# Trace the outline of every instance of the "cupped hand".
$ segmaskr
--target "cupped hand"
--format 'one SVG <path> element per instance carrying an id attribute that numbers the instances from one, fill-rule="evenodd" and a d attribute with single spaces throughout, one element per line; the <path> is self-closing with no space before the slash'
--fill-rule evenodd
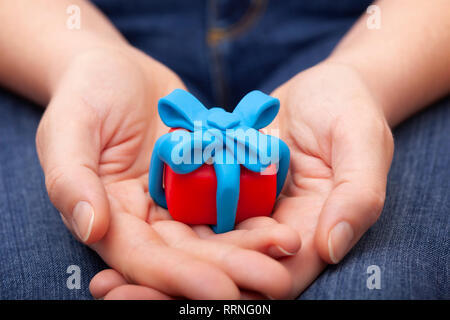
<path id="1" fill-rule="evenodd" d="M 159 120 L 156 107 L 158 99 L 177 88 L 185 88 L 180 79 L 166 67 L 133 48 L 99 48 L 77 56 L 70 65 L 58 85 L 39 125 L 36 141 L 39 157 L 44 171 L 49 197 L 59 211 L 66 225 L 80 241 L 90 245 L 104 260 L 129 283 L 152 288 L 161 295 L 180 296 L 191 298 L 238 298 L 240 287 L 275 297 L 283 297 L 290 290 L 291 280 L 286 268 L 268 256 L 283 256 L 286 251 L 296 252 L 301 244 L 298 234 L 288 227 L 278 224 L 265 230 L 239 230 L 228 233 L 226 242 L 213 235 L 202 238 L 189 226 L 173 221 L 167 211 L 155 205 L 148 195 L 148 166 L 153 145 L 157 138 L 168 130 Z M 274 283 L 272 276 L 280 280 Z"/>
<path id="2" fill-rule="evenodd" d="M 277 223 L 294 228 L 302 236 L 302 247 L 298 253 L 290 257 L 286 256 L 279 260 L 289 271 L 293 282 L 288 297 L 294 298 L 313 282 L 328 263 L 336 264 L 342 259 L 380 215 L 384 204 L 387 176 L 393 154 L 393 139 L 380 105 L 368 89 L 357 71 L 347 66 L 327 61 L 297 75 L 274 91 L 272 95 L 280 99 L 281 107 L 279 115 L 269 129 L 279 129 L 280 137 L 290 146 L 291 160 L 287 181 L 274 211 L 273 220 L 265 219 L 244 221 L 241 227 L 247 230 L 257 230 Z M 124 297 L 157 299 L 155 291 L 147 288 L 133 288 L 126 284 L 125 279 L 118 274 L 110 271 L 106 271 L 92 282 L 105 290 L 109 291 L 112 297 Z M 261 297 L 244 294 L 245 298 Z"/>
<path id="3" fill-rule="evenodd" d="M 277 89 L 273 94 L 279 98 L 283 107 L 274 126 L 279 128 L 281 136 L 289 146 L 291 151 L 291 163 L 289 177 L 273 216 L 279 223 L 291 226 L 301 234 L 303 242 L 302 248 L 298 254 L 283 261 L 293 277 L 292 297 L 297 296 L 317 277 L 327 264 L 335 264 L 341 261 L 348 252 L 368 229 L 378 219 L 384 204 L 388 171 L 392 160 L 394 147 L 392 134 L 377 99 L 371 93 L 357 71 L 346 65 L 326 61 L 299 74 Z"/>

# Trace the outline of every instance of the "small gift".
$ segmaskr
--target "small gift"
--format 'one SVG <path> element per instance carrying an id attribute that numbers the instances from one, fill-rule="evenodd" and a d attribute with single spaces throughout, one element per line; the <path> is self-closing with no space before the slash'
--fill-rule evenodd
<path id="1" fill-rule="evenodd" d="M 273 209 L 275 201 L 283 186 L 289 166 L 289 149 L 283 141 L 274 136 L 264 134 L 258 130 L 270 124 L 279 111 L 279 100 L 258 91 L 252 91 L 245 96 L 231 113 L 221 108 L 208 109 L 190 93 L 178 88 L 158 101 L 158 111 L 163 123 L 172 128 L 170 132 L 160 137 L 155 144 L 151 160 L 149 175 L 149 191 L 152 198 L 159 206 L 167 208 L 173 219 L 188 224 L 209 224 L 217 234 L 232 230 L 235 224 L 248 218 L 256 216 L 269 216 Z"/>

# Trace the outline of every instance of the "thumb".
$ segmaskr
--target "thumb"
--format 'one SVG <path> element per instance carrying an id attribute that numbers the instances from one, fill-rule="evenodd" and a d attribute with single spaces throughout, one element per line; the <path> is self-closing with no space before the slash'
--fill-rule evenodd
<path id="1" fill-rule="evenodd" d="M 100 134 L 101 122 L 99 117 L 93 110 L 82 103 L 76 103 L 72 100 L 56 97 L 50 103 L 40 123 L 36 137 L 36 143 L 39 157 L 45 176 L 46 187 L 51 201 L 60 212 L 67 227 L 83 242 L 88 244 L 100 240 L 107 231 L 109 223 L 109 204 L 104 186 L 97 173 L 101 148 L 100 141 Z"/>
<path id="2" fill-rule="evenodd" d="M 391 133 L 387 125 L 383 122 L 373 121 L 365 124 L 361 123 L 349 126 L 351 130 L 337 126 L 333 135 L 333 160 L 332 167 L 335 179 L 334 187 L 324 205 L 320 214 L 315 236 L 315 242 L 321 258 L 329 263 L 338 263 L 357 242 L 370 226 L 375 223 L 383 209 L 388 172 L 392 158 L 393 148 L 393 142 Z M 362 125 L 361 131 L 357 128 Z"/>

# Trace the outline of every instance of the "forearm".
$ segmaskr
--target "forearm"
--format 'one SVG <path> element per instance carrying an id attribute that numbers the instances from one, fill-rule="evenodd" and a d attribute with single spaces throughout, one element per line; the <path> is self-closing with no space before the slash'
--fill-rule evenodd
<path id="1" fill-rule="evenodd" d="M 87 50 L 103 46 L 127 45 L 125 41 L 120 34 L 96 8 L 86 1 L 80 0 L 14 0 L 14 1 L 0 1 L 0 84 L 9 88 L 41 104 L 47 103 L 66 67 L 73 57 Z M 71 30 L 65 25 L 69 15 L 66 9 L 71 5 L 77 5 L 81 10 L 81 28 Z"/>
<path id="2" fill-rule="evenodd" d="M 421 0 L 382 0 L 375 3 L 381 8 L 381 29 L 368 29 L 366 23 L 368 15 L 364 15 L 348 33 L 330 56 L 329 61 L 343 63 L 356 69 L 362 76 L 381 106 L 390 125 L 394 126 L 412 114 L 450 91 L 450 1 L 444 0 L 425 1 Z"/>

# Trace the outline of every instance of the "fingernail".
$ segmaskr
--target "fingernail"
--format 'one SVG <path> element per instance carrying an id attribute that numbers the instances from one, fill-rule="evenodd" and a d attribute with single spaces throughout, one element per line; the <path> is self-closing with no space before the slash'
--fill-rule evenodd
<path id="1" fill-rule="evenodd" d="M 353 230 L 349 223 L 345 221 L 342 221 L 334 226 L 332 230 L 330 231 L 328 239 L 328 244 L 329 256 L 333 263 L 338 263 L 345 255 L 350 248 L 351 243 L 354 235 Z"/>
<path id="2" fill-rule="evenodd" d="M 271 245 L 268 250 L 268 254 L 273 257 L 274 256 L 292 256 L 296 254 L 297 253 L 293 253 L 286 250 L 280 246 L 278 245 Z"/>
<path id="3" fill-rule="evenodd" d="M 84 201 L 79 201 L 76 205 L 73 210 L 72 219 L 72 223 L 74 230 L 80 239 L 84 242 L 89 238 L 91 232 L 94 219 L 94 212 L 92 207 L 89 203 Z"/>

